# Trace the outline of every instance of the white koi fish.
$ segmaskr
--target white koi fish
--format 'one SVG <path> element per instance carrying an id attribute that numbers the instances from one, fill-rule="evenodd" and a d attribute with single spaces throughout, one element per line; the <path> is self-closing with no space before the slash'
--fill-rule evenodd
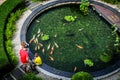
<path id="1" fill-rule="evenodd" d="M 55 34 L 54 36 L 56 39 L 57 35 L 57 34 Z"/>
<path id="2" fill-rule="evenodd" d="M 57 43 L 55 41 L 54 43 L 57 49 L 59 47 Z"/>
<path id="3" fill-rule="evenodd" d="M 45 51 L 44 47 L 42 50 L 42 53 L 46 52 Z"/>
<path id="4" fill-rule="evenodd" d="M 49 50 L 51 45 L 50 43 L 47 48 L 47 50 Z"/>
<path id="5" fill-rule="evenodd" d="M 40 34 L 41 30 L 39 28 L 37 34 Z"/>
<path id="6" fill-rule="evenodd" d="M 35 21 L 38 23 L 41 21 L 37 20 Z"/>
<path id="7" fill-rule="evenodd" d="M 77 69 L 77 68 L 75 65 L 74 69 L 74 73 Z"/>

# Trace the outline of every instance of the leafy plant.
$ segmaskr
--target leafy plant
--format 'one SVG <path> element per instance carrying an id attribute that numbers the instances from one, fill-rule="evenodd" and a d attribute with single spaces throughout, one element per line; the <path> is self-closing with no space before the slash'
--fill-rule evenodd
<path id="1" fill-rule="evenodd" d="M 49 39 L 49 35 L 44 34 L 41 38 L 41 40 L 43 40 L 44 41 Z"/>
<path id="2" fill-rule="evenodd" d="M 36 74 L 30 73 L 28 74 L 26 74 L 19 78 L 18 80 L 41 80 L 43 79 L 34 75 Z"/>
<path id="3" fill-rule="evenodd" d="M 82 1 L 80 5 L 80 11 L 85 15 L 89 14 L 88 13 L 88 8 L 90 4 L 88 0 L 82 0 Z"/>
<path id="4" fill-rule="evenodd" d="M 84 62 L 84 64 L 89 66 L 90 67 L 94 66 L 94 63 L 89 59 L 85 59 Z"/>
<path id="5" fill-rule="evenodd" d="M 64 19 L 69 22 L 72 22 L 76 20 L 77 16 L 65 16 Z"/>
<path id="6" fill-rule="evenodd" d="M 93 76 L 90 74 L 86 72 L 80 71 L 82 72 L 78 72 L 73 75 L 71 79 L 72 80 L 93 80 Z"/>
<path id="7" fill-rule="evenodd" d="M 105 63 L 109 62 L 112 58 L 110 54 L 105 53 L 103 54 L 99 56 L 101 57 L 99 57 L 101 61 L 105 62 Z"/>

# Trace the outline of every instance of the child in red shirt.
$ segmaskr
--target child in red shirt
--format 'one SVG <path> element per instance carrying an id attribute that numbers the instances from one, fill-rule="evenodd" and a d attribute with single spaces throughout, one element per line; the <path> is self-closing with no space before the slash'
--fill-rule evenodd
<path id="1" fill-rule="evenodd" d="M 20 56 L 20 60 L 26 72 L 30 71 L 29 70 L 27 66 L 28 66 L 29 60 L 28 62 L 29 58 L 28 53 L 26 46 L 26 43 L 25 42 L 21 42 L 21 48 L 19 52 Z"/>

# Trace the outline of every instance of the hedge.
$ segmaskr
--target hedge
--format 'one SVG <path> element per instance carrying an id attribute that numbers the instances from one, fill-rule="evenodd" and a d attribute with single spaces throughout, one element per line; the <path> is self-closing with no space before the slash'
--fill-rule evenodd
<path id="1" fill-rule="evenodd" d="M 8 68 L 6 69 L 11 68 L 11 65 L 10 60 L 8 56 L 9 52 L 8 55 L 5 48 L 5 42 L 4 33 L 5 35 L 4 31 L 6 24 L 11 12 L 15 10 L 15 8 L 16 10 L 18 6 L 24 2 L 24 0 L 6 0 L 0 7 L 0 53 L 1 51 L 0 56 L 0 75 L 4 73 L 5 71 L 2 70 L 7 68 L 6 67 Z"/>

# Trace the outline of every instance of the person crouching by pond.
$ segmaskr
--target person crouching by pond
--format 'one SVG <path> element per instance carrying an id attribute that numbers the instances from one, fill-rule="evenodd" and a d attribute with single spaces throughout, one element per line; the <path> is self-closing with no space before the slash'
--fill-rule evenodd
<path id="1" fill-rule="evenodd" d="M 21 48 L 19 52 L 20 58 L 21 64 L 22 62 L 22 67 L 24 68 L 25 72 L 29 72 L 29 58 L 28 51 L 26 47 L 26 43 L 25 42 L 21 42 Z"/>
<path id="2" fill-rule="evenodd" d="M 34 59 L 32 61 L 32 69 L 35 69 L 36 64 L 38 66 L 42 65 L 42 60 L 40 56 L 39 57 L 38 53 L 35 53 Z"/>

